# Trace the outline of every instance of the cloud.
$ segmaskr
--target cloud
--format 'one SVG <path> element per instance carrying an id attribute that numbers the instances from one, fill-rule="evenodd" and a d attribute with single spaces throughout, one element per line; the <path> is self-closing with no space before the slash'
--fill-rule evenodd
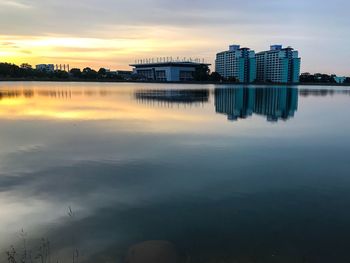
<path id="1" fill-rule="evenodd" d="M 277 43 L 294 46 L 303 56 L 303 70 L 313 72 L 322 70 L 331 73 L 348 74 L 343 57 L 350 57 L 350 38 L 343 34 L 350 25 L 350 21 L 346 12 L 350 6 L 347 0 L 334 0 L 331 6 L 328 1 L 316 1 L 288 0 L 284 1 L 268 0 L 264 1 L 256 0 L 247 1 L 227 0 L 212 1 L 206 0 L 181 0 L 177 1 L 163 0 L 92 0 L 60 1 L 52 0 L 12 1 L 4 0 L 0 9 L 0 24 L 5 26 L 0 27 L 0 35 L 5 36 L 18 36 L 24 39 L 49 37 L 53 38 L 100 39 L 100 44 L 89 48 L 97 50 L 110 40 L 115 41 L 115 50 L 106 47 L 105 55 L 118 63 L 110 64 L 109 60 L 97 63 L 91 59 L 91 51 L 79 52 L 79 57 L 71 56 L 76 61 L 80 59 L 98 66 L 127 68 L 128 63 L 138 57 L 167 56 L 200 56 L 213 63 L 216 52 L 226 49 L 229 44 L 236 43 L 258 50 L 267 49 L 270 44 Z M 120 49 L 119 41 L 128 39 L 132 46 L 133 40 L 138 39 L 139 53 L 133 48 L 128 50 L 128 57 L 115 51 Z M 55 48 L 50 56 L 35 53 L 22 59 L 33 61 L 49 57 L 60 57 L 64 53 Z M 323 51 L 322 61 L 315 61 L 320 59 L 316 47 Z M 14 56 L 13 52 L 9 52 L 7 57 Z M 176 41 L 176 46 L 167 47 Z M 77 48 L 73 45 L 65 48 Z M 16 62 L 21 57 L 17 55 Z M 25 46 L 21 49 L 29 50 Z M 26 6 L 31 8 L 18 8 Z M 334 49 L 335 44 L 338 48 Z"/>
<path id="2" fill-rule="evenodd" d="M 223 0 L 216 2 L 204 0 L 200 1 L 184 1 L 152 0 L 130 1 L 122 0 L 116 1 L 106 0 L 100 1 L 94 0 L 80 1 L 55 1 L 51 0 L 43 1 L 33 0 L 30 4 L 36 8 L 32 12 L 28 12 L 20 16 L 15 24 L 24 24 L 21 28 L 14 25 L 8 25 L 21 34 L 25 33 L 42 35 L 50 33 L 63 34 L 71 34 L 88 35 L 91 33 L 98 35 L 100 30 L 110 26 L 118 26 L 120 30 L 124 27 L 129 28 L 130 26 L 145 27 L 149 26 L 162 27 L 188 27 L 192 28 L 203 27 L 209 27 L 213 29 L 218 27 L 227 28 L 231 26 L 262 25 L 286 25 L 292 21 L 296 23 L 298 19 L 306 14 L 305 11 L 300 12 L 296 17 L 294 13 L 301 4 L 305 9 L 305 5 L 297 2 L 293 5 L 287 3 L 281 4 L 275 1 L 249 1 L 244 2 Z M 4 11 L 4 15 L 6 18 L 6 12 Z M 10 14 L 7 18 L 11 19 Z"/>
<path id="3" fill-rule="evenodd" d="M 22 3 L 22 2 L 11 0 L 3 0 L 0 2 L 0 6 L 3 6 L 11 8 L 12 8 L 29 9 L 33 7 L 27 4 Z"/>

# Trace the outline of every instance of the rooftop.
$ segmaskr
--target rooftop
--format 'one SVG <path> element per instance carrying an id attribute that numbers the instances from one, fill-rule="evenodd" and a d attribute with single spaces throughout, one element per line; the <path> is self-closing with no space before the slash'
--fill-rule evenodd
<path id="1" fill-rule="evenodd" d="M 130 64 L 130 66 L 135 67 L 163 67 L 176 66 L 180 67 L 193 66 L 205 65 L 209 66 L 212 64 L 198 62 L 188 61 L 169 61 L 165 62 L 156 62 L 144 63 L 140 63 Z"/>

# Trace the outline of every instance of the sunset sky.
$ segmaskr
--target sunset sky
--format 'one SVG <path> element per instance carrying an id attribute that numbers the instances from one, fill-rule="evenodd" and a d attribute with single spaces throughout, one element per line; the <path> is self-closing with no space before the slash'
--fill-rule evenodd
<path id="1" fill-rule="evenodd" d="M 128 64 L 133 63 L 135 59 L 157 57 L 181 57 L 204 58 L 207 62 L 214 63 L 215 53 L 226 49 L 231 44 L 240 44 L 258 51 L 268 49 L 271 44 L 281 44 L 294 47 L 299 51 L 302 58 L 302 71 L 333 73 L 340 75 L 350 75 L 350 39 L 349 35 L 350 19 L 348 13 L 350 2 L 346 0 L 321 1 L 317 0 L 249 0 L 245 1 L 229 0 L 209 1 L 205 0 L 35 0 L 0 0 L 0 62 L 10 62 L 18 64 L 26 62 L 34 65 L 40 63 L 69 64 L 73 67 L 91 66 L 95 68 L 104 67 L 114 69 L 129 69 Z"/>

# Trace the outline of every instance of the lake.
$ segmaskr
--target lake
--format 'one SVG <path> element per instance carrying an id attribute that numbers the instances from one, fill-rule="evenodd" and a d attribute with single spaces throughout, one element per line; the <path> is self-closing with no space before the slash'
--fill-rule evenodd
<path id="1" fill-rule="evenodd" d="M 282 87 L 208 85 L 80 83 L 17 82 L 0 82 L 0 263 L 9 261 L 5 251 L 16 251 L 17 263 L 21 257 L 30 262 L 83 262 L 138 262 L 135 255 L 158 249 L 161 253 L 175 255 L 178 262 L 316 262 L 350 262 L 350 89 L 338 87 Z"/>

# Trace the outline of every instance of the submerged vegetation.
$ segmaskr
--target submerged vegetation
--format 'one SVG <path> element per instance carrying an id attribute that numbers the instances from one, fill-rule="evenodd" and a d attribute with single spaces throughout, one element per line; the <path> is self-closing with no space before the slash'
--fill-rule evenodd
<path id="1" fill-rule="evenodd" d="M 6 251 L 6 254 L 8 263 L 51 263 L 51 250 L 50 243 L 48 239 L 41 239 L 37 248 L 33 250 L 32 249 L 28 249 L 27 244 L 27 239 L 23 235 L 22 239 L 23 245 L 22 249 L 18 250 L 12 245 L 8 251 Z M 58 260 L 54 262 L 59 262 Z"/>
<path id="2" fill-rule="evenodd" d="M 28 237 L 27 233 L 22 229 L 19 236 L 20 239 L 18 245 L 19 249 L 13 245 L 6 251 L 7 261 L 9 263 L 55 263 L 66 262 L 68 261 L 61 261 L 58 259 L 52 260 L 52 251 L 51 244 L 48 238 L 42 238 L 38 240 L 33 240 L 34 246 L 29 246 Z M 76 245 L 75 239 L 76 233 L 72 232 L 71 243 L 71 247 L 72 259 L 68 262 L 74 263 L 79 263 L 79 250 Z M 67 215 L 72 224 L 75 218 L 75 214 L 70 206 L 68 208 Z"/>

